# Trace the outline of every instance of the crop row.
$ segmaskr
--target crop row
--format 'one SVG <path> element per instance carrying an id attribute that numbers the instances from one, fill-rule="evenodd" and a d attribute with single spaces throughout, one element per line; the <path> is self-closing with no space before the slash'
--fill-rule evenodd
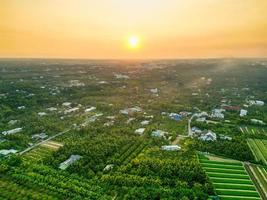
<path id="1" fill-rule="evenodd" d="M 248 139 L 248 143 L 251 149 L 252 150 L 256 160 L 258 161 L 260 160 L 264 162 L 266 165 L 267 163 L 267 148 L 261 140 L 256 139 L 252 140 L 254 139 Z"/>
<path id="2" fill-rule="evenodd" d="M 0 179 L 0 197 L 1 197 L 5 199 L 29 199 L 40 199 L 49 200 L 58 199 L 57 197 L 57 193 L 52 193 L 51 191 L 42 189 L 40 191 L 36 190 L 36 188 L 33 189 L 33 187 L 31 184 L 31 188 L 19 185 L 10 181 L 5 180 L 1 181 Z"/>
<path id="3" fill-rule="evenodd" d="M 224 169 L 228 168 L 227 169 L 239 170 L 243 170 L 243 166 L 229 165 L 212 164 L 202 163 L 202 166 L 204 167 L 213 168 Z"/>
<path id="4" fill-rule="evenodd" d="M 254 165 L 246 165 L 246 168 L 255 184 L 263 199 L 267 199 L 267 174 L 266 170 L 262 167 L 261 167 Z"/>
<path id="5" fill-rule="evenodd" d="M 247 199 L 260 199 L 257 191 L 245 169 L 240 162 L 224 162 L 214 161 L 200 160 L 201 164 L 213 183 L 216 192 L 220 199 L 232 200 Z"/>
<path id="6" fill-rule="evenodd" d="M 221 173 L 236 174 L 241 174 L 246 175 L 246 172 L 243 170 L 238 169 L 238 170 L 235 169 L 221 168 L 205 167 L 204 168 L 205 170 L 209 172 Z"/>
<path id="7" fill-rule="evenodd" d="M 124 160 L 123 164 L 127 164 L 129 162 L 141 153 L 141 151 L 145 148 L 147 144 L 145 143 L 141 143 L 128 157 Z"/>
<path id="8" fill-rule="evenodd" d="M 259 195 L 256 190 L 244 190 L 228 189 L 216 189 L 216 193 L 219 195 L 223 195 L 236 196 L 255 197 L 259 197 Z"/>

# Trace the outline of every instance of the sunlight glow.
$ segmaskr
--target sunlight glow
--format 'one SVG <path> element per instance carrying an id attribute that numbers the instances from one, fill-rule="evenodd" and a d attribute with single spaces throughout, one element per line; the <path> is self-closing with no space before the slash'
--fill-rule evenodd
<path id="1" fill-rule="evenodd" d="M 138 47 L 139 45 L 140 40 L 139 39 L 137 36 L 133 36 L 129 37 L 128 41 L 129 47 L 134 49 Z"/>

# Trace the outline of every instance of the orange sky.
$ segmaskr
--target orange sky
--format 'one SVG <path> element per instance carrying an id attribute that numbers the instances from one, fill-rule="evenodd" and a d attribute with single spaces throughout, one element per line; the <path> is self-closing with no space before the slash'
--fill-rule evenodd
<path id="1" fill-rule="evenodd" d="M 267 0 L 0 0 L 0 57 L 33 57 L 86 58 L 124 59 L 129 58 L 193 58 L 222 57 L 267 57 Z M 140 37 L 140 44 L 138 49 L 130 49 L 127 45 L 127 40 L 131 34 Z"/>

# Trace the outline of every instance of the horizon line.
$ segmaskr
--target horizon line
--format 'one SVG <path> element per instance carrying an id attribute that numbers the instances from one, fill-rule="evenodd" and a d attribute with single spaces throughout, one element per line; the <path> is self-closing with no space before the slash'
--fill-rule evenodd
<path id="1" fill-rule="evenodd" d="M 249 57 L 250 56 L 241 57 L 237 56 L 237 57 L 232 56 L 226 57 L 183 57 L 177 58 L 179 57 L 159 58 L 99 58 L 73 57 L 15 57 L 17 56 L 11 57 L 1 57 L 0 55 L 0 60 L 16 59 L 19 60 L 19 59 L 24 60 L 66 60 L 123 60 L 121 61 L 126 60 L 203 60 L 222 59 L 267 59 L 267 55 L 266 57 L 257 57 L 253 56 Z"/>

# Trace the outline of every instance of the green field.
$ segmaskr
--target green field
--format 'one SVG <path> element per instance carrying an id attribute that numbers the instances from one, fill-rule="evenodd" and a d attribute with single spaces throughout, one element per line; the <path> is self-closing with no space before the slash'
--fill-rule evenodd
<path id="1" fill-rule="evenodd" d="M 267 135 L 267 131 L 266 128 L 261 127 L 249 126 L 242 126 L 244 127 L 240 127 L 240 131 L 244 134 L 251 135 Z"/>
<path id="2" fill-rule="evenodd" d="M 230 200 L 253 199 L 261 199 L 254 185 L 246 171 L 241 162 L 232 162 L 214 161 L 200 158 L 199 159 L 202 166 L 206 172 L 212 182 L 215 189 L 216 194 L 220 197 L 220 199 L 226 200 Z"/>
<path id="3" fill-rule="evenodd" d="M 255 157 L 256 161 L 262 161 L 266 166 L 267 164 L 267 140 L 255 139 L 248 139 L 248 142 L 249 146 L 251 149 Z"/>
<path id="4" fill-rule="evenodd" d="M 245 166 L 248 172 L 261 195 L 262 199 L 267 199 L 267 172 L 265 168 L 264 167 L 250 164 Z"/>

